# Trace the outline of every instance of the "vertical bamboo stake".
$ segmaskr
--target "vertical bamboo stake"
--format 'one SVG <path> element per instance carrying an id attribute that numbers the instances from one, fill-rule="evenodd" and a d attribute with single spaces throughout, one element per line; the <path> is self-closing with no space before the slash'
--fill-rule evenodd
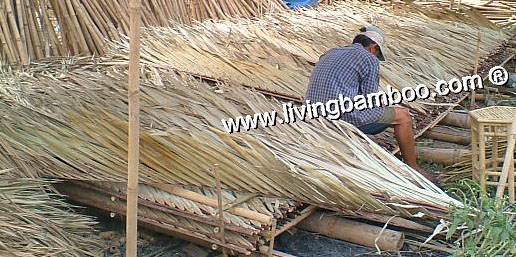
<path id="1" fill-rule="evenodd" d="M 478 31 L 477 42 L 475 59 L 474 75 L 476 75 L 478 71 L 479 62 L 480 54 L 480 49 L 481 35 L 480 30 Z M 476 91 L 474 90 L 472 90 L 472 92 L 470 96 L 471 98 L 471 104 L 472 108 L 475 104 L 476 99 Z"/>
<path id="2" fill-rule="evenodd" d="M 220 175 L 218 171 L 218 166 L 219 165 L 215 164 L 213 170 L 214 175 L 216 182 L 216 190 L 218 203 L 218 207 L 219 229 L 219 233 L 222 245 L 223 257 L 228 257 L 227 248 L 225 247 L 226 243 L 225 236 L 225 228 L 223 212 L 224 212 L 223 207 L 222 197 L 221 180 Z"/>
<path id="3" fill-rule="evenodd" d="M 271 235 L 272 235 L 270 239 L 268 252 L 267 255 L 268 257 L 272 257 L 273 255 L 275 241 L 277 225 L 277 219 L 273 219 L 272 227 L 271 231 Z"/>
<path id="4" fill-rule="evenodd" d="M 127 196 L 126 245 L 126 257 L 137 257 L 137 238 L 138 184 L 139 148 L 139 131 L 140 127 L 139 120 L 139 77 L 140 47 L 140 28 L 141 24 L 140 13 L 141 0 L 130 0 L 129 12 L 130 16 L 130 31 L 129 35 L 130 39 L 129 74 L 128 96 L 129 114 L 128 145 L 128 171 Z"/>

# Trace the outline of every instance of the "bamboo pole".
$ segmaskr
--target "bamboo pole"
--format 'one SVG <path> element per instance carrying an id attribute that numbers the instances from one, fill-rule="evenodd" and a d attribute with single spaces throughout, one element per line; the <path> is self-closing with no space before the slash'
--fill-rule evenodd
<path id="1" fill-rule="evenodd" d="M 216 182 L 217 206 L 218 211 L 219 227 L 219 234 L 221 243 L 224 245 L 226 244 L 225 226 L 224 223 L 224 215 L 222 194 L 221 181 L 220 175 L 218 171 L 218 165 L 214 164 L 213 172 Z M 224 247 L 222 248 L 223 256 L 223 257 L 227 257 L 228 255 L 227 249 Z"/>
<path id="2" fill-rule="evenodd" d="M 446 115 L 446 116 L 439 124 L 469 129 L 471 127 L 470 124 L 469 117 L 468 113 L 463 113 L 451 112 Z M 478 93 L 476 98 L 477 100 L 478 98 Z"/>
<path id="3" fill-rule="evenodd" d="M 464 129 L 448 127 L 439 125 L 423 133 L 423 137 L 434 139 L 442 141 L 449 142 L 462 145 L 468 145 L 471 143 L 470 132 Z"/>
<path id="4" fill-rule="evenodd" d="M 416 147 L 416 153 L 420 160 L 426 161 L 430 161 L 447 165 L 451 165 L 460 162 L 465 161 L 470 159 L 471 154 L 471 150 L 459 149 L 446 149 L 440 148 L 420 147 Z"/>
<path id="5" fill-rule="evenodd" d="M 505 156 L 501 174 L 498 182 L 496 196 L 502 198 L 504 194 L 505 189 L 510 172 L 514 174 L 514 169 L 511 170 L 511 166 L 513 166 L 514 158 L 514 153 L 516 142 L 516 120 L 515 118 L 510 127 L 510 132 L 508 136 L 507 150 Z M 510 204 L 515 202 L 514 195 L 514 187 L 508 189 L 512 196 L 510 200 Z"/>
<path id="6" fill-rule="evenodd" d="M 25 48 L 24 43 L 22 40 L 15 16 L 13 12 L 14 11 L 11 5 L 11 1 L 10 0 L 6 1 L 5 0 L 7 13 L 7 18 L 17 46 L 18 48 L 19 55 L 21 64 L 28 64 L 29 59 L 26 50 L 26 46 Z"/>
<path id="7" fill-rule="evenodd" d="M 402 247 L 404 243 L 404 234 L 400 232 L 388 229 L 384 229 L 371 225 L 339 217 L 334 215 L 330 215 L 320 212 L 316 212 L 304 220 L 298 225 L 298 228 L 309 231 L 322 234 L 329 237 L 346 241 L 373 248 L 377 247 L 382 250 L 393 251 L 399 251 Z"/>
<path id="8" fill-rule="evenodd" d="M 139 120 L 139 75 L 140 47 L 140 29 L 141 25 L 140 12 L 141 0 L 131 0 L 129 4 L 130 26 L 130 30 L 129 75 L 128 95 L 129 115 L 128 144 L 128 171 L 127 194 L 127 207 L 126 240 L 127 244 L 126 249 L 126 257 L 137 257 L 137 233 L 138 199 L 138 179 L 139 157 L 139 131 L 140 127 Z"/>
<path id="9" fill-rule="evenodd" d="M 476 49 L 475 58 L 474 74 L 476 75 L 478 71 L 480 54 L 480 48 L 481 36 L 480 29 L 478 32 Z M 472 108 L 475 104 L 476 98 L 476 91 L 474 90 L 472 90 L 470 98 L 471 98 L 471 104 Z"/>
<path id="10" fill-rule="evenodd" d="M 4 5 L 0 5 L 0 25 L 4 35 L 4 42 L 7 42 L 7 52 L 11 54 L 11 58 L 10 61 L 12 62 L 16 62 L 20 61 L 20 56 L 18 53 L 18 49 L 14 45 L 12 40 L 13 36 L 12 37 L 8 23 L 7 15 L 8 10 L 5 9 Z"/>
<path id="11" fill-rule="evenodd" d="M 43 53 L 45 47 L 44 44 L 46 40 L 45 37 L 44 31 L 48 31 L 43 27 L 43 23 L 46 23 L 45 19 L 48 19 L 47 15 L 43 16 L 43 12 L 45 8 L 38 4 L 35 11 L 39 9 L 38 13 L 40 20 L 38 21 L 33 11 L 28 12 L 28 17 L 30 36 L 32 39 L 32 44 L 34 45 L 34 49 L 37 54 L 35 58 L 43 58 L 44 54 Z M 52 30 L 53 32 L 53 27 Z"/>
<path id="12" fill-rule="evenodd" d="M 20 1 L 21 0 L 16 0 L 15 2 L 18 20 L 17 21 L 17 25 L 23 46 L 25 49 L 28 59 L 31 54 L 29 50 L 29 46 L 26 39 L 25 32 L 24 27 L 25 29 L 25 18 L 23 6 Z"/>

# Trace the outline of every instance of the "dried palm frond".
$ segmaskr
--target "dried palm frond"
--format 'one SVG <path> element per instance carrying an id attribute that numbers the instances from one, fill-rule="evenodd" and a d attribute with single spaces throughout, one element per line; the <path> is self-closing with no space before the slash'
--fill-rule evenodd
<path id="1" fill-rule="evenodd" d="M 99 243 L 93 233 L 93 226 L 95 222 L 89 217 L 74 212 L 71 206 L 61 200 L 61 196 L 56 194 L 51 181 L 38 178 L 27 163 L 18 156 L 4 141 L 0 138 L 0 168 L 10 168 L 6 170 L 0 170 L 0 255 L 8 257 L 28 256 L 100 256 Z"/>
<path id="2" fill-rule="evenodd" d="M 399 7 L 392 10 L 354 2 L 344 2 L 336 5 L 315 9 L 301 10 L 294 13 L 286 12 L 268 15 L 259 20 L 234 19 L 229 21 L 207 22 L 193 26 L 180 25 L 166 28 L 150 28 L 143 34 L 142 59 L 146 67 L 154 67 L 168 71 L 172 70 L 184 72 L 211 83 L 225 82 L 255 89 L 266 94 L 300 100 L 306 92 L 313 65 L 324 52 L 331 48 L 349 44 L 358 31 L 359 27 L 374 21 L 386 32 L 386 62 L 382 64 L 380 85 L 385 91 L 388 84 L 399 90 L 424 84 L 432 88 L 437 81 L 472 74 L 468 67 L 474 67 L 474 51 L 470 50 L 476 43 L 479 29 L 482 34 L 481 57 L 496 50 L 509 37 L 507 33 L 475 22 L 469 18 L 460 16 L 447 20 L 436 18 L 417 8 Z M 414 116 L 416 127 L 415 134 L 420 135 L 449 110 L 448 104 L 457 104 L 469 93 L 465 92 L 422 101 L 404 102 L 403 105 L 410 107 Z M 110 47 L 110 55 L 118 60 L 114 63 L 123 64 L 127 62 L 128 42 L 124 39 Z M 389 150 L 396 151 L 393 134 L 384 133 L 375 139 Z"/>
<path id="3" fill-rule="evenodd" d="M 371 16 L 375 17 L 376 24 L 386 31 L 386 51 L 387 61 L 382 64 L 382 86 L 391 85 L 399 89 L 406 87 L 415 87 L 420 84 L 432 85 L 439 80 L 458 76 L 474 65 L 474 54 L 470 49 L 476 40 L 477 31 L 481 30 L 482 34 L 481 57 L 494 50 L 507 35 L 503 32 L 469 23 L 468 19 L 449 21 L 444 21 L 426 16 L 415 10 L 407 9 L 405 13 L 387 10 L 362 3 L 345 2 L 323 8 L 303 10 L 294 13 L 286 12 L 268 15 L 259 20 L 236 19 L 214 22 L 209 21 L 193 26 L 179 24 L 166 28 L 150 28 L 143 34 L 142 57 L 145 64 L 155 67 L 174 69 L 190 73 L 204 78 L 231 82 L 298 97 L 304 96 L 313 65 L 323 53 L 331 48 L 350 44 L 360 27 L 372 23 Z M 115 46 L 111 54 L 122 57 L 127 56 L 128 46 L 125 38 L 122 43 Z M 422 111 L 425 108 L 418 103 L 408 104 Z"/>
<path id="4" fill-rule="evenodd" d="M 220 120 L 240 115 L 281 109 L 280 103 L 248 89 L 221 84 L 214 88 L 186 76 L 180 77 L 174 74 L 156 70 L 146 75 L 153 78 L 142 84 L 141 180 L 147 184 L 179 184 L 206 187 L 214 187 L 214 179 L 208 168 L 218 164 L 224 188 L 294 200 L 348 213 L 352 215 L 379 214 L 434 217 L 442 217 L 450 204 L 461 205 L 415 171 L 381 148 L 352 126 L 344 122 L 312 121 L 278 126 L 231 134 L 225 132 Z M 94 65 L 82 67 L 56 77 L 42 74 L 22 75 L 17 83 L 6 88 L 16 88 L 25 94 L 28 104 L 13 101 L 0 103 L 2 113 L 1 134 L 23 158 L 31 161 L 47 176 L 57 178 L 96 181 L 125 181 L 127 116 L 125 83 L 126 72 L 123 68 Z"/>
<path id="5" fill-rule="evenodd" d="M 516 26 L 516 0 L 493 0 L 489 1 L 473 0 L 454 1 L 446 0 L 418 0 L 413 2 L 418 5 L 435 7 L 440 6 L 451 8 L 459 10 L 459 12 L 465 9 L 470 8 L 479 12 L 495 24 L 501 27 L 506 27 L 510 28 Z"/>

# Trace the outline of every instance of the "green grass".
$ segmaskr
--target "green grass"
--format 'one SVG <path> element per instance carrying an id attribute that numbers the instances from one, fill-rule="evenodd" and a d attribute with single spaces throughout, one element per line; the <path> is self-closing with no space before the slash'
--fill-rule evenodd
<path id="1" fill-rule="evenodd" d="M 450 194 L 455 196 L 466 205 L 462 208 L 453 207 L 449 214 L 454 218 L 447 234 L 447 239 L 452 240 L 456 240 L 453 256 L 462 257 L 466 257 L 516 256 L 516 204 L 509 205 L 506 199 L 498 199 L 487 197 L 483 197 L 479 186 L 470 180 L 461 180 L 448 190 Z"/>

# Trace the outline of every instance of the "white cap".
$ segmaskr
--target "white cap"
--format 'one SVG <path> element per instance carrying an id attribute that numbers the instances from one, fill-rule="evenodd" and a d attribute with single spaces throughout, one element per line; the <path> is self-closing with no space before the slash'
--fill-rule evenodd
<path id="1" fill-rule="evenodd" d="M 379 60 L 384 61 L 385 61 L 384 55 L 383 44 L 385 40 L 385 33 L 380 29 L 375 26 L 368 26 L 364 28 L 367 30 L 365 31 L 360 33 L 358 33 L 366 36 L 376 43 L 379 47 L 380 49 L 380 53 L 378 57 Z"/>

